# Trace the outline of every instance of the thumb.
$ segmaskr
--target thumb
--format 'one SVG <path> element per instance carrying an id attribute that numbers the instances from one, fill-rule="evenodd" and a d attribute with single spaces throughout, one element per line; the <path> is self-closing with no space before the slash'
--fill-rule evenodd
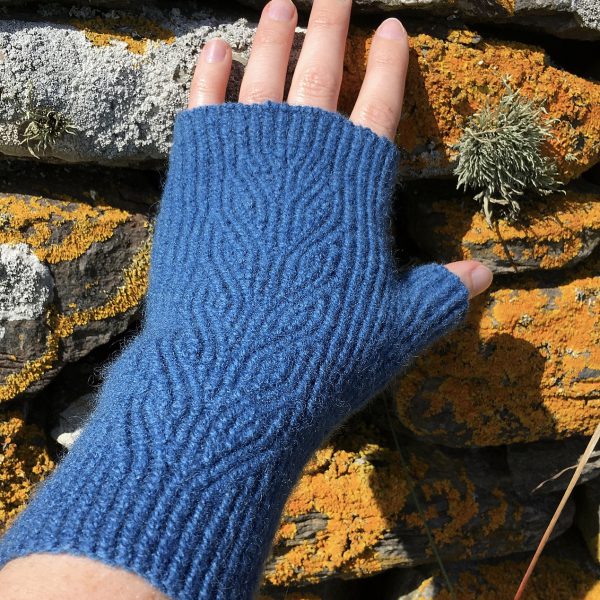
<path id="1" fill-rule="evenodd" d="M 395 296 L 393 300 L 395 316 L 394 343 L 402 353 L 409 360 L 420 353 L 439 338 L 459 325 L 467 315 L 470 298 L 487 287 L 491 281 L 491 271 L 487 282 L 477 271 L 480 266 L 487 271 L 486 267 L 475 261 L 461 261 L 448 267 L 438 263 L 431 263 L 414 267 L 399 274 Z"/>
<path id="2" fill-rule="evenodd" d="M 485 291 L 491 284 L 493 277 L 492 272 L 479 261 L 471 260 L 459 261 L 446 264 L 445 267 L 459 277 L 469 291 L 469 297 L 471 298 Z"/>

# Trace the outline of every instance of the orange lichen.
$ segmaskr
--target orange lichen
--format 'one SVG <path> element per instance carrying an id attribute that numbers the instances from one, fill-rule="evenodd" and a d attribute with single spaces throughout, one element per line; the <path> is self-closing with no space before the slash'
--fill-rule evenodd
<path id="1" fill-rule="evenodd" d="M 491 492 L 498 501 L 498 505 L 497 508 L 490 510 L 488 514 L 488 521 L 483 530 L 484 535 L 488 536 L 493 532 L 499 530 L 506 522 L 508 511 L 508 503 L 506 499 L 506 495 L 500 488 L 496 488 Z"/>
<path id="2" fill-rule="evenodd" d="M 0 194 L 0 214 L 3 218 L 3 226 L 0 232 L 0 243 L 27 243 L 41 261 L 52 264 L 76 259 L 89 249 L 93 243 L 104 241 L 112 237 L 116 228 L 127 221 L 130 216 L 127 212 L 107 205 L 92 206 L 82 202 L 51 200 L 40 197 Z M 54 240 L 53 231 L 64 227 L 69 232 L 59 241 Z"/>
<path id="3" fill-rule="evenodd" d="M 599 600 L 600 596 L 600 583 L 595 573 L 590 569 L 586 569 L 574 561 L 542 555 L 528 586 L 526 596 L 528 600 Z M 466 569 L 451 573 L 451 578 L 457 597 L 463 600 L 491 599 L 496 600 L 512 600 L 530 560 L 505 559 L 491 564 L 475 564 Z M 421 596 L 416 597 L 434 600 L 450 600 L 453 596 L 445 589 L 442 577 L 438 575 L 425 581 L 419 589 Z"/>
<path id="4" fill-rule="evenodd" d="M 147 239 L 134 256 L 129 267 L 123 272 L 123 283 L 113 296 L 100 305 L 88 309 L 59 314 L 52 308 L 48 311 L 47 322 L 50 331 L 46 339 L 46 350 L 39 358 L 26 362 L 18 372 L 9 374 L 0 385 L 0 402 L 10 400 L 27 389 L 32 384 L 38 380 L 58 362 L 60 354 L 60 344 L 61 340 L 73 334 L 77 328 L 90 322 L 103 320 L 126 312 L 131 309 L 137 307 L 146 293 L 151 241 Z"/>
<path id="5" fill-rule="evenodd" d="M 324 572 L 361 574 L 381 571 L 383 565 L 376 555 L 374 547 L 385 531 L 393 526 L 395 517 L 404 506 L 408 493 L 408 484 L 401 472 L 394 452 L 375 444 L 365 443 L 356 454 L 328 446 L 318 451 L 307 466 L 301 479 L 286 505 L 284 512 L 284 527 L 288 527 L 286 520 L 308 513 L 316 513 L 324 515 L 328 521 L 325 529 L 316 533 L 316 542 L 296 545 L 288 550 L 282 560 L 277 561 L 273 571 L 266 574 L 266 581 L 272 585 L 281 585 L 297 578 L 300 571 L 303 581 L 318 581 L 317 574 Z M 375 468 L 372 462 L 376 458 L 379 463 L 376 482 L 371 481 Z"/>
<path id="6" fill-rule="evenodd" d="M 405 469 L 399 452 L 390 448 L 377 430 L 359 425 L 320 449 L 309 463 L 285 507 L 272 558 L 265 573 L 265 583 L 276 586 L 315 583 L 327 576 L 361 576 L 373 574 L 389 568 L 435 559 L 427 540 L 427 529 L 421 512 L 417 510 L 411 492 L 411 485 L 415 485 L 427 525 L 442 555 L 462 560 L 487 554 L 486 544 L 494 545 L 497 551 L 523 547 L 522 529 L 526 526 L 515 499 L 505 496 L 500 489 L 488 490 L 475 481 L 460 461 L 450 458 L 439 450 L 418 446 L 406 446 L 403 452 L 409 472 Z M 405 555 L 400 546 L 404 535 L 421 539 L 422 545 L 415 556 L 410 550 Z M 395 546 L 390 537 L 399 536 L 398 552 L 388 551 Z M 307 531 L 307 520 L 317 519 Z"/>
<path id="7" fill-rule="evenodd" d="M 497 0 L 497 4 L 503 8 L 508 14 L 513 15 L 515 10 L 515 0 Z"/>
<path id="8" fill-rule="evenodd" d="M 409 37 L 411 50 L 403 113 L 396 137 L 397 143 L 409 152 L 402 164 L 413 173 L 422 171 L 448 173 L 457 153 L 452 147 L 459 139 L 469 116 L 482 107 L 487 100 L 495 104 L 504 92 L 501 76 L 509 76 L 513 87 L 519 89 L 524 97 L 544 101 L 552 124 L 553 139 L 549 141 L 547 151 L 555 157 L 564 181 L 574 178 L 600 160 L 600 83 L 581 78 L 551 65 L 542 49 L 520 43 L 483 39 L 474 45 L 472 33 L 455 30 L 438 37 L 422 33 Z M 364 76 L 366 60 L 371 41 L 371 33 L 354 26 L 347 48 L 339 110 L 350 115 Z M 467 44 L 451 40 L 466 38 L 472 41 Z"/>
<path id="9" fill-rule="evenodd" d="M 534 276 L 521 277 L 518 288 L 503 288 L 496 284 L 489 293 L 474 300 L 464 326 L 442 340 L 418 360 L 398 383 L 395 393 L 399 415 L 404 424 L 418 434 L 447 444 L 480 446 L 563 438 L 577 434 L 591 435 L 600 419 L 600 399 L 597 394 L 600 378 L 600 322 L 597 297 L 600 290 L 600 257 L 573 269 L 573 280 L 550 288 Z"/>
<path id="10" fill-rule="evenodd" d="M 488 225 L 482 212 L 457 201 L 433 201 L 430 211 L 435 215 L 436 223 L 434 231 L 438 246 L 442 246 L 445 259 L 453 260 L 481 259 L 482 252 L 493 259 L 522 263 L 531 262 L 544 269 L 562 268 L 576 260 L 585 252 L 588 241 L 594 230 L 600 233 L 600 195 L 569 190 L 566 195 L 559 195 L 540 200 L 521 200 L 524 216 L 518 223 L 512 225 L 503 219 L 496 222 L 493 231 Z M 519 256 L 512 256 L 508 248 L 519 247 Z"/>
<path id="11" fill-rule="evenodd" d="M 96 17 L 88 19 L 73 19 L 68 22 L 83 31 L 87 39 L 94 45 L 100 47 L 109 46 L 116 42 L 124 42 L 131 53 L 142 55 L 146 52 L 150 43 L 159 41 L 170 45 L 176 40 L 173 32 L 154 22 L 144 17 L 121 14 L 115 18 L 101 17 Z"/>
<path id="12" fill-rule="evenodd" d="M 34 487 L 52 471 L 54 464 L 48 454 L 45 444 L 43 432 L 33 425 L 26 425 L 20 415 L 15 412 L 0 414 L 0 535 L 25 505 Z"/>

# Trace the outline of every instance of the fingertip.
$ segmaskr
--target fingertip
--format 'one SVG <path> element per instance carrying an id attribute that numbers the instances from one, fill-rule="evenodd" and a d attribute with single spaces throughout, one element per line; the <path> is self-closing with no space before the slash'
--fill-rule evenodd
<path id="1" fill-rule="evenodd" d="M 208 63 L 215 63 L 223 61 L 226 57 L 229 45 L 226 41 L 220 38 L 211 38 L 205 45 L 202 50 L 201 55 L 202 59 Z"/>
<path id="2" fill-rule="evenodd" d="M 475 260 L 468 260 L 466 261 L 459 261 L 447 264 L 446 268 L 458 276 L 469 292 L 469 297 L 472 298 L 484 292 L 491 284 L 493 280 L 493 274 L 491 270 L 480 262 Z"/>
<path id="3" fill-rule="evenodd" d="M 390 17 L 382 22 L 376 31 L 377 35 L 386 39 L 401 40 L 407 40 L 407 32 L 400 20 L 394 17 Z"/>
<path id="4" fill-rule="evenodd" d="M 226 90 L 232 65 L 232 53 L 231 46 L 223 38 L 211 38 L 204 45 L 198 57 L 195 68 L 190 90 L 188 108 L 194 108 L 203 105 L 224 103 Z"/>

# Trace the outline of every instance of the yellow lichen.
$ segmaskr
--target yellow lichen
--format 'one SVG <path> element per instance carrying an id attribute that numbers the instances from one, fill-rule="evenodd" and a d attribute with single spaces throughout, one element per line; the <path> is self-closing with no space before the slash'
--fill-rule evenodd
<path id="1" fill-rule="evenodd" d="M 33 488 L 52 471 L 54 464 L 49 456 L 45 445 L 43 432 L 33 425 L 26 425 L 20 415 L 15 412 L 0 414 L 0 535 L 26 504 Z"/>
<path id="2" fill-rule="evenodd" d="M 546 102 L 549 119 L 557 119 L 552 126 L 553 139 L 549 142 L 547 150 L 557 161 L 563 180 L 567 181 L 577 176 L 600 160 L 600 83 L 582 78 L 552 66 L 541 48 L 518 43 L 483 39 L 477 44 L 451 41 L 465 37 L 473 41 L 472 32 L 459 33 L 450 31 L 450 40 L 423 33 L 409 36 L 411 50 L 402 118 L 397 133 L 396 142 L 408 152 L 404 165 L 415 171 L 426 169 L 449 171 L 456 152 L 452 147 L 459 139 L 469 116 L 482 107 L 486 101 L 497 102 L 505 90 L 501 76 L 509 76 L 513 87 L 519 89 L 524 97 Z M 351 113 L 363 80 L 372 33 L 354 26 L 348 41 L 344 70 L 344 82 L 340 95 L 339 110 L 347 114 Z"/>
<path id="3" fill-rule="evenodd" d="M 600 419 L 600 399 L 597 392 L 600 379 L 600 322 L 597 297 L 600 291 L 600 258 L 596 258 L 572 270 L 574 278 L 554 288 L 547 288 L 535 275 L 522 277 L 518 288 L 503 288 L 496 284 L 489 293 L 473 300 L 465 326 L 439 341 L 431 350 L 420 357 L 398 383 L 395 393 L 399 414 L 404 424 L 416 433 L 454 445 L 494 445 L 548 439 L 559 439 L 578 434 L 591 435 Z M 447 421 L 452 421 L 452 436 L 447 433 Z M 436 385 L 424 385 L 427 380 Z"/>
<path id="4" fill-rule="evenodd" d="M 475 206 L 470 210 L 463 202 L 447 201 L 433 201 L 430 211 L 436 215 L 443 215 L 443 222 L 435 226 L 436 239 L 447 249 L 447 259 L 452 260 L 477 259 L 481 249 L 500 260 L 509 261 L 517 259 L 521 262 L 531 260 L 544 269 L 552 269 L 564 267 L 579 257 L 585 248 L 584 244 L 589 236 L 590 229 L 600 229 L 600 197 L 595 194 L 569 190 L 565 196 L 561 195 L 539 200 L 522 200 L 524 219 L 513 225 L 504 220 L 497 221 L 491 231 L 484 216 Z M 520 255 L 516 258 L 506 249 L 516 245 L 520 247 Z"/>
<path id="5" fill-rule="evenodd" d="M 114 18 L 102 17 L 96 17 L 88 19 L 73 19 L 68 22 L 83 31 L 87 39 L 94 45 L 100 47 L 109 46 L 116 42 L 124 42 L 129 52 L 140 55 L 146 52 L 150 43 L 162 42 L 166 44 L 171 44 L 176 40 L 173 32 L 154 22 L 144 17 L 122 14 Z"/>
<path id="6" fill-rule="evenodd" d="M 151 242 L 148 238 L 134 256 L 130 265 L 123 273 L 123 283 L 113 296 L 100 305 L 84 310 L 75 310 L 69 313 L 58 313 L 52 308 L 48 311 L 47 322 L 50 331 L 46 339 L 46 350 L 39 358 L 26 362 L 18 372 L 9 374 L 0 385 L 0 402 L 10 400 L 27 389 L 32 384 L 37 381 L 56 364 L 59 358 L 61 340 L 73 334 L 77 327 L 83 326 L 90 322 L 103 320 L 126 312 L 140 304 L 146 292 Z"/>
<path id="7" fill-rule="evenodd" d="M 415 556 L 388 552 L 382 541 L 407 529 L 411 537 L 420 536 L 423 546 L 419 552 L 433 561 L 432 549 L 428 546 L 426 525 L 412 498 L 411 485 L 415 484 L 427 525 L 440 551 L 458 559 L 466 559 L 481 553 L 481 539 L 500 540 L 508 547 L 521 548 L 523 543 L 521 528 L 526 526 L 514 499 L 508 499 L 499 488 L 490 492 L 478 486 L 460 462 L 450 458 L 440 451 L 411 445 L 403 450 L 410 474 L 406 471 L 398 451 L 390 449 L 376 429 L 354 426 L 352 430 L 333 440 L 318 451 L 308 465 L 286 504 L 275 544 L 275 556 L 265 574 L 266 584 L 278 586 L 300 583 L 315 583 L 325 576 L 362 576 L 378 573 L 385 569 L 414 563 Z M 295 518 L 306 526 L 305 517 L 323 516 L 322 529 L 313 529 L 310 535 L 303 529 L 293 527 Z"/>
<path id="8" fill-rule="evenodd" d="M 574 561 L 542 555 L 528 586 L 525 597 L 529 600 L 600 600 L 600 583 L 592 569 L 586 569 Z M 504 559 L 494 564 L 478 564 L 451 576 L 457 597 L 463 600 L 479 600 L 483 599 L 504 600 L 512 600 L 530 560 Z M 450 600 L 453 596 L 445 589 L 442 577 L 438 576 L 429 580 L 422 587 L 422 596 L 435 600 Z"/>
<path id="9" fill-rule="evenodd" d="M 327 525 L 325 529 L 316 533 L 316 543 L 303 543 L 291 547 L 282 559 L 277 561 L 273 572 L 266 573 L 266 581 L 272 585 L 282 585 L 297 578 L 300 571 L 303 582 L 318 581 L 317 573 L 327 572 L 339 574 L 350 572 L 356 575 L 381 571 L 382 561 L 377 557 L 374 547 L 385 531 L 393 526 L 396 517 L 405 504 L 409 489 L 398 462 L 398 456 L 393 452 L 376 444 L 365 443 L 356 454 L 328 446 L 319 450 L 307 466 L 301 479 L 286 505 L 283 526 L 287 527 L 286 520 L 308 513 L 318 513 L 327 516 Z M 375 468 L 371 462 L 376 458 L 379 463 L 376 480 L 373 480 Z"/>
<path id="10" fill-rule="evenodd" d="M 104 241 L 112 237 L 116 228 L 131 218 L 128 212 L 106 205 L 92 206 L 82 202 L 51 200 L 40 197 L 0 194 L 0 214 L 4 217 L 3 226 L 0 232 L 0 243 L 25 243 L 30 245 L 39 259 L 50 264 L 73 260 L 82 255 L 93 243 Z M 54 241 L 53 232 L 60 228 L 64 228 L 69 231 L 59 241 Z"/>

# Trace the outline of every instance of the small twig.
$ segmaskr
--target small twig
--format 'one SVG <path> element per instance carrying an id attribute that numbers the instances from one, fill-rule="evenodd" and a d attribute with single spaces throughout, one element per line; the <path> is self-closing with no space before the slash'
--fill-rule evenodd
<path id="1" fill-rule="evenodd" d="M 586 449 L 580 459 L 574 474 L 539 544 L 513 600 L 521 600 L 526 587 L 541 554 L 572 492 L 580 477 L 582 472 L 597 444 L 600 439 L 600 423 L 599 423 Z"/>

